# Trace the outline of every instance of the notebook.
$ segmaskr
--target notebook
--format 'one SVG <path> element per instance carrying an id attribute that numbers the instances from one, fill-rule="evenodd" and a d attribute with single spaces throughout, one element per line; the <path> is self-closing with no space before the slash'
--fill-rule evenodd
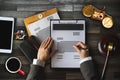
<path id="1" fill-rule="evenodd" d="M 24 39 L 22 43 L 18 46 L 21 51 L 22 53 L 23 51 L 23 53 L 30 63 L 32 63 L 34 58 L 35 60 L 37 57 L 38 50 L 40 46 L 40 42 L 38 38 L 34 36 L 30 36 L 30 37 Z"/>

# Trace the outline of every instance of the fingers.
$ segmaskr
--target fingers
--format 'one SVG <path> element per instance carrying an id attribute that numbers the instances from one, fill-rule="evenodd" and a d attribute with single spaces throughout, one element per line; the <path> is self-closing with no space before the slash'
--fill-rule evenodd
<path id="1" fill-rule="evenodd" d="M 52 38 L 48 37 L 50 38 L 48 38 L 42 42 L 40 47 L 45 48 L 50 48 L 52 46 L 53 42 Z"/>
<path id="2" fill-rule="evenodd" d="M 45 47 L 46 43 L 48 40 L 48 38 L 42 42 L 40 47 Z"/>
<path id="3" fill-rule="evenodd" d="M 55 50 L 51 52 L 50 57 L 54 56 L 57 52 L 59 50 Z"/>
<path id="4" fill-rule="evenodd" d="M 80 42 L 77 43 L 77 44 L 73 46 L 75 49 L 79 54 L 81 58 L 84 58 L 89 56 L 88 48 L 87 47 L 84 43 Z"/>
<path id="5" fill-rule="evenodd" d="M 48 47 L 50 44 L 52 39 L 49 37 L 46 42 L 44 48 L 48 48 Z"/>
<path id="6" fill-rule="evenodd" d="M 73 46 L 76 51 L 79 52 L 81 50 L 75 45 Z"/>
<path id="7" fill-rule="evenodd" d="M 80 42 L 77 43 L 77 44 L 73 46 L 77 52 L 81 52 L 81 50 L 86 50 L 87 48 L 87 47 L 84 43 Z"/>
<path id="8" fill-rule="evenodd" d="M 49 45 L 47 47 L 49 50 L 52 46 L 54 41 L 51 39 Z"/>
<path id="9" fill-rule="evenodd" d="M 75 45 L 81 48 L 87 48 L 87 47 L 83 42 L 79 42 Z"/>

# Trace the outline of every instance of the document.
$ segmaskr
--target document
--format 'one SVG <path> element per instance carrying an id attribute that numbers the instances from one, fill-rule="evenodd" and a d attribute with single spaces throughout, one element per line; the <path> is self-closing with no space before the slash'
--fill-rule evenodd
<path id="1" fill-rule="evenodd" d="M 48 10 L 44 12 L 34 15 L 25 19 L 24 20 L 28 34 L 29 36 L 33 35 L 36 36 L 42 41 L 49 36 L 50 36 L 50 20 L 53 19 L 60 19 L 59 14 L 58 16 L 57 9 L 55 8 Z"/>
<path id="2" fill-rule="evenodd" d="M 79 55 L 73 47 L 73 45 L 74 45 L 80 41 L 83 41 L 81 42 L 85 43 L 85 20 L 52 20 L 51 23 L 51 37 L 53 38 L 54 42 L 54 49 L 56 49 L 59 51 L 52 57 L 51 62 L 51 67 L 54 68 L 80 68 L 80 63 L 79 65 L 80 57 Z"/>

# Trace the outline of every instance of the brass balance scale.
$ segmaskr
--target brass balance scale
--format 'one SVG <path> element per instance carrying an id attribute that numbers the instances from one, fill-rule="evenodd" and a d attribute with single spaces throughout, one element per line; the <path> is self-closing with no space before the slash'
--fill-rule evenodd
<path id="1" fill-rule="evenodd" d="M 111 28 L 113 25 L 113 20 L 112 16 L 108 15 L 105 11 L 105 6 L 104 8 L 100 10 L 101 9 L 98 9 L 92 5 L 85 5 L 82 10 L 83 15 L 92 19 L 102 21 L 102 25 L 106 28 Z"/>

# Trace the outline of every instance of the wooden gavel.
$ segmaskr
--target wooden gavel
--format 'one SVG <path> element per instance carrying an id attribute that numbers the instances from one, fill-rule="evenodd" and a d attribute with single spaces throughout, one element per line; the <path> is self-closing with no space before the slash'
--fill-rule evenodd
<path id="1" fill-rule="evenodd" d="M 103 80 L 105 71 L 106 71 L 106 67 L 108 62 L 108 58 L 110 53 L 111 50 L 112 52 L 114 45 L 113 47 L 113 43 L 109 43 L 107 47 L 108 51 L 107 49 L 107 54 L 106 58 L 103 69 L 101 77 L 101 80 Z"/>

